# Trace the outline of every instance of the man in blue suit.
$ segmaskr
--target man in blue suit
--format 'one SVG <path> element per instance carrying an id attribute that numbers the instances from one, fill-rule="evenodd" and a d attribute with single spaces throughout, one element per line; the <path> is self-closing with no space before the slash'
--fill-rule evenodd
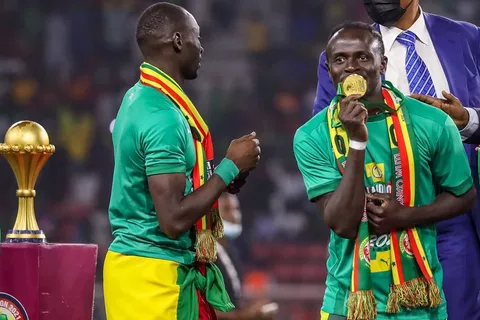
<path id="1" fill-rule="evenodd" d="M 406 94 L 418 94 L 414 97 L 441 108 L 455 120 L 465 143 L 465 148 L 470 161 L 475 184 L 479 191 L 477 160 L 474 144 L 480 144 L 480 29 L 474 25 L 423 12 L 419 5 L 419 0 L 364 0 L 364 5 L 376 28 L 382 34 L 388 59 L 386 78 Z M 439 256 L 444 270 L 444 289 L 447 301 L 449 320 L 480 319 L 480 203 L 473 211 L 452 219 L 437 224 Z M 326 59 L 324 51 L 319 58 L 317 94 L 314 105 L 314 114 L 327 107 L 336 93 L 325 64 Z"/>

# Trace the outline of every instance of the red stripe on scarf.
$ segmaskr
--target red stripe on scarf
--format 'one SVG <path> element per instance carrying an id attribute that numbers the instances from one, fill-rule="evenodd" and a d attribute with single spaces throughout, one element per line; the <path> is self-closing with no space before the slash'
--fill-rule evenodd
<path id="1" fill-rule="evenodd" d="M 205 152 L 205 156 L 208 161 L 210 161 L 214 159 L 214 150 L 212 145 L 212 140 L 210 136 L 210 134 L 211 136 L 210 131 L 204 139 L 203 144 L 202 142 Z"/>
<path id="2" fill-rule="evenodd" d="M 400 156 L 402 163 L 403 187 L 403 191 L 404 203 L 401 205 L 407 206 L 411 205 L 410 172 L 408 157 L 408 155 L 404 139 L 400 138 L 398 134 L 396 134 L 397 140 Z M 397 114 L 392 114 L 392 120 L 394 124 L 394 128 L 401 130 L 401 126 Z M 404 159 L 406 160 L 404 164 Z"/>
<path id="3" fill-rule="evenodd" d="M 206 135 L 201 126 L 197 121 L 197 120 L 192 113 L 188 105 L 183 98 L 179 96 L 176 92 L 169 88 L 169 86 L 159 79 L 155 77 L 149 75 L 143 72 L 141 72 L 142 77 L 143 77 L 148 80 L 156 83 L 162 86 L 168 93 L 170 95 L 177 101 L 181 104 L 183 108 L 187 111 L 190 116 L 194 121 L 198 130 L 199 130 L 202 136 L 203 137 L 207 136 Z"/>
<path id="4" fill-rule="evenodd" d="M 403 268 L 400 254 L 400 250 L 395 250 L 395 257 L 397 265 L 398 274 L 400 283 L 406 282 L 405 281 L 403 272 Z M 392 231 L 391 233 L 392 243 L 399 243 L 398 240 L 398 235 L 396 231 Z"/>
<path id="5" fill-rule="evenodd" d="M 411 206 L 411 191 L 410 186 L 410 174 L 409 157 L 407 152 L 407 148 L 404 141 L 402 132 L 396 132 L 396 138 L 398 145 L 401 160 L 407 159 L 406 163 L 402 163 L 403 188 L 404 206 Z M 392 110 L 395 110 L 395 104 L 392 98 L 386 89 L 382 89 L 382 93 L 385 99 L 388 106 L 393 106 Z M 401 127 L 399 119 L 397 113 L 392 113 L 391 117 L 394 124 L 394 128 L 401 131 Z"/>
<path id="6" fill-rule="evenodd" d="M 425 263 L 422 258 L 421 254 L 418 248 L 417 243 L 413 234 L 412 229 L 408 229 L 407 233 L 409 238 L 412 251 L 421 270 L 423 275 L 427 280 L 431 279 L 430 275 L 429 275 L 425 265 Z"/>
<path id="7" fill-rule="evenodd" d="M 201 186 L 200 178 L 199 167 L 198 165 L 195 165 L 193 169 L 193 184 L 194 190 L 195 190 Z M 197 145 L 197 143 L 194 143 L 195 150 L 195 154 L 197 154 L 198 150 Z"/>

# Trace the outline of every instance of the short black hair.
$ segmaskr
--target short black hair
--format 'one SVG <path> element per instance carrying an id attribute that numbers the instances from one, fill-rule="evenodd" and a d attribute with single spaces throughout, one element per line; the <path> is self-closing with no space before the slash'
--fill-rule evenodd
<path id="1" fill-rule="evenodd" d="M 137 24 L 136 33 L 136 40 L 139 47 L 143 54 L 146 55 L 145 48 L 150 44 L 152 44 L 161 39 L 167 37 L 177 29 L 184 25 L 187 18 L 187 13 L 185 9 L 177 5 L 165 2 L 160 2 L 150 6 L 141 14 Z"/>
<path id="2" fill-rule="evenodd" d="M 351 29 L 364 30 L 369 32 L 373 36 L 375 40 L 377 40 L 379 52 L 383 57 L 385 54 L 385 47 L 383 41 L 382 36 L 379 31 L 369 24 L 364 22 L 358 21 L 346 21 L 334 27 L 331 32 L 328 38 L 328 43 L 336 33 L 343 29 Z"/>

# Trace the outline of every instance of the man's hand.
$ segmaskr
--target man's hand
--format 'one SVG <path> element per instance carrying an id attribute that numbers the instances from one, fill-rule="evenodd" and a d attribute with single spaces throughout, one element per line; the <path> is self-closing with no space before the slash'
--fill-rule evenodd
<path id="1" fill-rule="evenodd" d="M 243 172 L 245 173 L 240 173 L 230 184 L 227 188 L 227 191 L 231 194 L 235 194 L 239 193 L 241 188 L 246 184 L 246 180 L 249 175 L 249 172 Z"/>
<path id="2" fill-rule="evenodd" d="M 366 209 L 370 226 L 374 229 L 377 234 L 386 234 L 396 229 L 403 229 L 408 227 L 407 222 L 408 218 L 407 213 L 408 208 L 400 204 L 391 194 L 377 193 L 367 194 L 367 202 Z"/>
<path id="3" fill-rule="evenodd" d="M 240 173 L 244 173 L 252 170 L 256 168 L 257 164 L 260 159 L 261 150 L 259 140 L 255 138 L 257 133 L 253 132 L 240 138 L 232 141 L 227 151 L 226 158 L 232 160 L 240 171 Z"/>
<path id="4" fill-rule="evenodd" d="M 339 118 L 346 130 L 350 139 L 360 142 L 366 142 L 368 139 L 368 133 L 366 125 L 368 118 L 368 112 L 363 103 L 356 101 L 362 96 L 358 95 L 351 95 L 341 100 L 340 107 Z"/>
<path id="5" fill-rule="evenodd" d="M 467 110 L 463 106 L 459 100 L 453 95 L 445 91 L 441 91 L 445 99 L 435 98 L 430 96 L 418 94 L 411 94 L 411 97 L 420 101 L 426 103 L 444 111 L 446 113 L 451 117 L 456 125 L 460 130 L 464 128 L 468 123 L 469 119 L 469 114 Z"/>

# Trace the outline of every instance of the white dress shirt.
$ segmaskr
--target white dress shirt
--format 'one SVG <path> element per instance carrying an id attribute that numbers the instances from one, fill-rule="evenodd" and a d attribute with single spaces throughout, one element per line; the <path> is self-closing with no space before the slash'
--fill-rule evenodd
<path id="1" fill-rule="evenodd" d="M 408 30 L 412 32 L 417 36 L 417 40 L 415 44 L 416 52 L 422 59 L 427 67 L 432 79 L 435 89 L 438 98 L 443 98 L 442 91 L 450 92 L 448 82 L 442 66 L 426 26 L 425 19 L 422 10 L 420 16 Z M 404 31 L 395 27 L 388 28 L 380 25 L 380 29 L 385 47 L 385 54 L 388 58 L 388 62 L 386 74 L 386 79 L 391 82 L 395 87 L 406 95 L 410 95 L 410 90 L 405 65 L 405 60 L 407 52 L 407 48 L 395 39 Z M 473 134 L 479 127 L 479 120 L 478 115 L 472 108 L 467 108 L 469 115 L 469 122 L 460 132 L 463 140 L 465 140 Z"/>

